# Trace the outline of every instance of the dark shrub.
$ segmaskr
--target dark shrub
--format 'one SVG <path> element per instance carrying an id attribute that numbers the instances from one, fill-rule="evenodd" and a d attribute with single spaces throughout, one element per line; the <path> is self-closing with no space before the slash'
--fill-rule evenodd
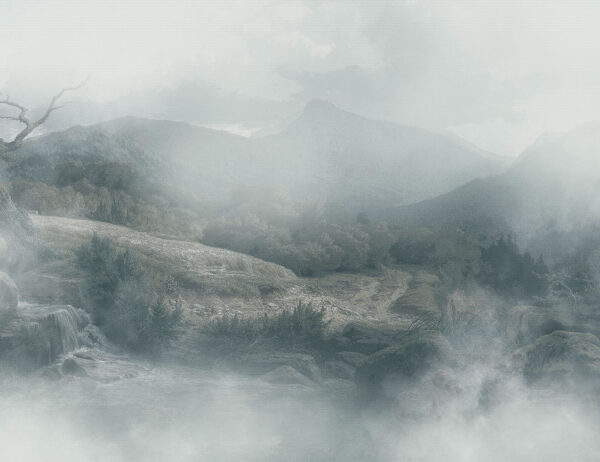
<path id="1" fill-rule="evenodd" d="M 328 324 L 325 320 L 325 309 L 317 310 L 310 304 L 299 303 L 292 311 L 285 310 L 275 315 L 270 316 L 266 314 L 260 317 L 246 318 L 224 316 L 215 320 L 208 325 L 207 332 L 210 336 L 224 338 L 235 343 L 244 344 L 256 342 L 263 340 L 285 345 L 308 346 L 322 341 Z"/>
<path id="2" fill-rule="evenodd" d="M 479 281 L 490 286 L 503 295 L 519 297 L 542 296 L 548 292 L 548 269 L 542 257 L 536 260 L 527 252 L 522 254 L 514 241 L 509 237 L 502 237 L 488 247 L 481 249 L 481 255 L 482 269 L 478 276 Z"/>
<path id="3" fill-rule="evenodd" d="M 173 289 L 170 278 L 158 292 L 152 285 L 134 253 L 128 250 L 122 251 L 117 250 L 110 240 L 94 235 L 89 245 L 83 245 L 78 252 L 78 263 L 86 272 L 85 287 L 89 310 L 92 314 L 95 323 L 104 331 L 108 338 L 127 348 L 143 351 L 155 351 L 173 339 L 176 335 L 182 319 L 181 303 L 170 304 L 162 294 L 172 295 Z"/>

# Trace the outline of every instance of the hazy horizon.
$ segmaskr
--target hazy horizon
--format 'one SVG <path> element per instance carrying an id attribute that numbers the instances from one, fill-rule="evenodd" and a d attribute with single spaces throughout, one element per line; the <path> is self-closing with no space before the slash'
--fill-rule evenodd
<path id="1" fill-rule="evenodd" d="M 79 103 L 63 109 L 47 129 L 63 128 L 75 123 L 90 123 L 128 114 L 153 118 L 164 118 L 217 127 L 231 126 L 242 132 L 273 129 L 298 113 L 306 102 L 314 97 L 326 100 L 343 109 L 369 117 L 458 135 L 480 147 L 500 155 L 516 156 L 546 131 L 566 131 L 579 124 L 597 120 L 596 109 L 600 100 L 600 86 L 593 78 L 600 66 L 596 58 L 600 47 L 596 27 L 600 14 L 600 5 L 587 2 L 370 2 L 313 1 L 185 2 L 127 1 L 123 2 L 25 1 L 1 0 L 0 35 L 0 89 L 33 107 L 43 106 L 57 90 L 91 76 L 89 84 L 76 96 Z"/>

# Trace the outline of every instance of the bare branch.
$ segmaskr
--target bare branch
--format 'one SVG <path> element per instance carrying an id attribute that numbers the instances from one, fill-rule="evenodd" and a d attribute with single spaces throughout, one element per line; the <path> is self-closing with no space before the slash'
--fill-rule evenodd
<path id="1" fill-rule="evenodd" d="M 55 111 L 64 107 L 67 103 L 56 105 L 63 95 L 68 92 L 75 91 L 86 85 L 89 80 L 89 76 L 82 82 L 75 86 L 63 88 L 62 90 L 53 96 L 47 108 L 42 117 L 32 122 L 27 116 L 28 109 L 24 106 L 11 100 L 9 96 L 0 100 L 0 105 L 2 105 L 18 109 L 19 113 L 16 115 L 0 115 L 0 119 L 16 121 L 26 126 L 15 136 L 12 141 L 7 142 L 0 138 L 0 157 L 6 160 L 12 160 L 12 156 L 9 153 L 19 148 L 22 144 L 26 137 L 30 135 L 36 128 L 45 123 L 51 114 Z"/>
<path id="2" fill-rule="evenodd" d="M 26 115 L 27 113 L 27 108 L 15 102 L 11 101 L 8 95 L 4 100 L 0 100 L 0 104 L 19 109 L 19 114 L 16 116 L 2 116 L 3 119 L 7 119 L 14 120 L 26 125 L 31 124 Z"/>
<path id="3" fill-rule="evenodd" d="M 18 122 L 22 122 L 20 118 L 17 116 L 10 116 L 0 115 L 0 119 L 2 119 L 13 120 Z"/>

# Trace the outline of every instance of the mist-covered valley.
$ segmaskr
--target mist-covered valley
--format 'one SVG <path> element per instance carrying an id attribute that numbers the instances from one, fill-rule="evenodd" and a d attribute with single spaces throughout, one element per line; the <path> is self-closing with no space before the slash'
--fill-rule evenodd
<path id="1" fill-rule="evenodd" d="M 584 3 L 473 3 L 256 1 L 233 4 L 146 1 L 115 4 L 110 12 L 100 2 L 1 2 L 0 57 L 10 57 L 0 79 L 0 460 L 15 461 L 487 461 L 595 461 L 600 459 L 600 199 L 600 142 L 595 84 L 595 28 L 600 10 Z M 40 59 L 22 59 L 23 49 Z"/>

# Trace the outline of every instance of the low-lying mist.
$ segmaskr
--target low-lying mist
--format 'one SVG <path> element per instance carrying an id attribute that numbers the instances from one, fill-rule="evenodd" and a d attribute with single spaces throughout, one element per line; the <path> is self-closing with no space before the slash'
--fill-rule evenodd
<path id="1" fill-rule="evenodd" d="M 453 386 L 440 386 L 439 377 L 424 377 L 419 386 L 393 390 L 404 398 L 385 408 L 364 407 L 342 392 L 325 392 L 296 385 L 276 385 L 230 372 L 200 372 L 189 368 L 141 364 L 136 378 L 97 385 L 85 379 L 51 381 L 41 378 L 2 377 L 0 440 L 4 460 L 17 461 L 165 461 L 232 460 L 265 461 L 293 460 L 420 461 L 532 461 L 597 460 L 600 455 L 597 410 L 587 402 L 573 396 L 529 388 L 521 381 L 488 364 L 468 367 L 461 376 L 445 377 Z"/>

